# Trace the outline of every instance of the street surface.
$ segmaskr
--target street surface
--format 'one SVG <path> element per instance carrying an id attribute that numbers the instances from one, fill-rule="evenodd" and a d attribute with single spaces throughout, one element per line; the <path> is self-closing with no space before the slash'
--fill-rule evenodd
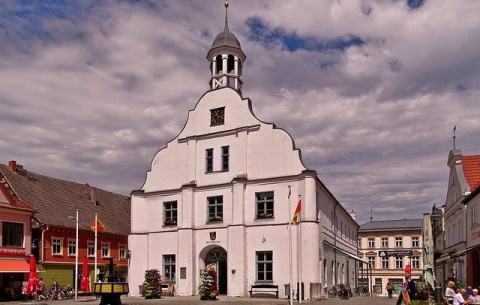
<path id="1" fill-rule="evenodd" d="M 141 297 L 124 297 L 121 298 L 123 305 L 153 305 L 160 304 L 193 305 L 223 304 L 228 303 L 239 305 L 251 305 L 255 304 L 266 305 L 289 305 L 289 299 L 261 298 L 247 298 L 219 296 L 217 301 L 200 301 L 198 296 L 181 297 L 183 296 L 163 297 L 160 299 L 145 299 Z M 330 298 L 326 300 L 322 300 L 302 301 L 302 304 L 313 305 L 352 305 L 356 304 L 363 305 L 395 305 L 397 300 L 396 298 L 389 299 L 385 297 L 363 297 L 353 297 L 347 300 L 336 298 Z M 77 300 L 61 300 L 47 301 L 46 305 L 98 305 L 101 301 L 92 297 L 83 297 Z M 13 301 L 11 302 L 0 302 L 1 305 L 41 305 L 46 303 L 44 302 L 20 301 Z M 292 304 L 299 304 L 296 300 Z"/>

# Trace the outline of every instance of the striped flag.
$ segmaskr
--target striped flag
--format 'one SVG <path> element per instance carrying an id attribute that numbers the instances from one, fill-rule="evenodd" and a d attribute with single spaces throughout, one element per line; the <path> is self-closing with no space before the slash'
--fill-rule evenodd
<path id="1" fill-rule="evenodd" d="M 97 232 L 100 232 L 105 230 L 106 229 L 104 225 L 101 221 L 101 220 L 97 218 L 97 222 L 98 226 L 97 225 L 96 227 L 95 221 L 95 219 L 92 223 L 91 228 L 92 231 L 95 231 L 96 228 L 97 227 Z"/>
<path id="2" fill-rule="evenodd" d="M 296 209 L 294 213 L 292 221 L 292 225 L 296 226 L 297 225 L 298 225 L 300 221 L 301 209 L 301 199 L 299 199 Z"/>

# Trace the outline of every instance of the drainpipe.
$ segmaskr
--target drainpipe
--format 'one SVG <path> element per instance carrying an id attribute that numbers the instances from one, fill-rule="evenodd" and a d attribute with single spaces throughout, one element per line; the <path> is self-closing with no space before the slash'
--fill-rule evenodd
<path id="1" fill-rule="evenodd" d="M 337 202 L 336 201 L 334 208 L 333 214 L 334 228 L 334 270 L 335 272 L 334 283 L 335 287 L 338 283 L 337 280 L 338 279 L 337 260 L 337 223 L 336 208 L 339 203 Z"/>

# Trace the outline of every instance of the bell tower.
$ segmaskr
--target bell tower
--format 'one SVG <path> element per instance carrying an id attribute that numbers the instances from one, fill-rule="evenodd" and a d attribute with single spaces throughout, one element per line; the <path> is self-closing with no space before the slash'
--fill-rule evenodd
<path id="1" fill-rule="evenodd" d="M 227 0 L 224 5 L 226 9 L 224 30 L 217 35 L 207 55 L 210 65 L 211 77 L 209 83 L 211 89 L 217 89 L 227 87 L 233 88 L 240 93 L 243 82 L 241 78 L 243 62 L 246 58 L 246 56 L 241 49 L 240 43 L 234 34 L 229 31 L 228 24 L 228 8 L 229 4 Z"/>

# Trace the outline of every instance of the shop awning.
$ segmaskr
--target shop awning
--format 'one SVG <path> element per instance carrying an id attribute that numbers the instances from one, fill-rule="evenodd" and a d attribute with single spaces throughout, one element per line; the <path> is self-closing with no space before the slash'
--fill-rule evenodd
<path id="1" fill-rule="evenodd" d="M 0 273 L 28 273 L 30 272 L 29 263 L 25 260 L 0 260 Z"/>

